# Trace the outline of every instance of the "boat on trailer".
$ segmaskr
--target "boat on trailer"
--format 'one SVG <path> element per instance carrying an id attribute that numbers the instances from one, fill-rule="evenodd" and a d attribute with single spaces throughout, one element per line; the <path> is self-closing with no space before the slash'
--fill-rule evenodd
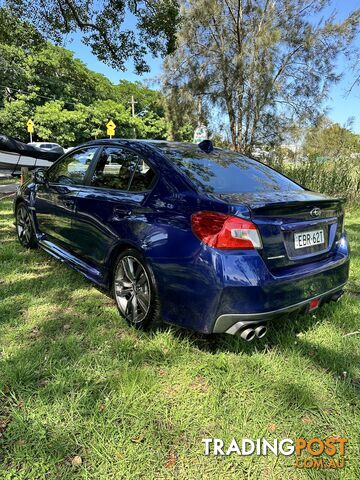
<path id="1" fill-rule="evenodd" d="M 43 168 L 47 168 L 63 154 L 59 151 L 46 150 L 26 144 L 15 138 L 3 135 L 0 135 L 0 169 L 9 171 L 14 175 L 20 174 L 21 168 L 26 167 L 30 170 L 41 167 Z"/>

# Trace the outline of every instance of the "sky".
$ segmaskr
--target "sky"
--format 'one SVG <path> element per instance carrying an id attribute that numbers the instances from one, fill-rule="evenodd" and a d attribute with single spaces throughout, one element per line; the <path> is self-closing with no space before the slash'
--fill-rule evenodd
<path id="1" fill-rule="evenodd" d="M 358 86 L 348 93 L 349 88 L 355 76 L 349 68 L 348 62 L 343 58 L 339 58 L 338 65 L 338 72 L 345 72 L 341 81 L 331 87 L 328 98 L 324 103 L 328 110 L 328 117 L 333 121 L 345 125 L 348 121 L 350 117 L 354 120 L 351 128 L 355 133 L 360 133 L 360 86 Z M 156 79 L 161 73 L 162 60 L 158 58 L 148 57 L 148 62 L 151 67 L 151 72 L 141 75 L 135 75 L 132 63 L 128 62 L 126 66 L 126 71 L 122 72 L 113 69 L 100 62 L 91 52 L 90 48 L 86 47 L 81 41 L 81 34 L 76 34 L 69 38 L 65 42 L 65 47 L 74 52 L 75 56 L 83 61 L 90 69 L 103 74 L 110 79 L 113 83 L 117 83 L 122 80 L 149 82 L 149 86 L 155 88 L 160 88 L 156 83 Z M 360 8 L 360 0 L 334 0 L 332 7 L 324 11 L 325 14 L 330 14 L 335 7 L 337 13 L 338 20 L 344 19 L 353 9 Z M 124 28 L 134 29 L 134 20 L 130 18 L 125 21 Z M 360 38 L 358 38 L 355 45 L 360 48 Z"/>

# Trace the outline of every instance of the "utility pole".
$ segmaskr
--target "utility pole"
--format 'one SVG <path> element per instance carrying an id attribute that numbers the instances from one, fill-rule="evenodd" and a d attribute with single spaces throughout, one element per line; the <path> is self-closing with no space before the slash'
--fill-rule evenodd
<path id="1" fill-rule="evenodd" d="M 4 102 L 6 101 L 10 102 L 12 99 L 12 93 L 10 88 L 9 87 L 5 87 L 4 92 Z"/>
<path id="2" fill-rule="evenodd" d="M 202 97 L 200 94 L 198 97 L 198 103 L 197 107 L 198 113 L 198 125 L 201 125 L 203 122 L 203 108 Z"/>
<path id="3" fill-rule="evenodd" d="M 136 102 L 133 95 L 131 97 L 131 102 L 127 102 L 130 103 L 131 103 L 132 115 L 133 119 L 135 116 L 135 104 L 139 102 Z M 134 137 L 135 139 L 136 137 L 136 131 L 135 127 L 133 127 Z"/>
<path id="4" fill-rule="evenodd" d="M 131 102 L 128 103 L 131 103 L 132 111 L 132 117 L 135 117 L 135 104 L 139 102 L 136 102 L 133 95 L 131 97 Z"/>

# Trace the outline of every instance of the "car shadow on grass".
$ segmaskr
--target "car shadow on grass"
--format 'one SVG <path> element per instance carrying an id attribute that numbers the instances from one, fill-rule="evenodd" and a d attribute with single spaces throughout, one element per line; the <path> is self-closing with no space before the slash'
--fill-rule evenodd
<path id="1" fill-rule="evenodd" d="M 335 329 L 340 320 L 334 317 L 344 318 L 344 325 L 347 325 L 346 321 L 352 313 L 346 311 L 357 307 L 357 297 L 348 293 L 339 303 L 332 302 L 322 307 L 317 314 L 301 314 L 283 317 L 277 321 L 268 322 L 268 335 L 261 339 L 256 339 L 251 342 L 246 342 L 239 337 L 226 334 L 206 335 L 176 327 L 170 327 L 174 335 L 181 340 L 188 338 L 198 350 L 214 354 L 224 352 L 249 356 L 274 352 L 278 352 L 285 357 L 294 353 L 301 356 L 315 368 L 322 375 L 330 373 L 336 381 L 340 381 L 355 389 L 359 386 L 359 381 L 357 368 L 360 364 L 359 349 L 340 349 L 338 345 L 336 350 L 326 345 L 326 341 L 319 343 L 317 338 L 308 339 L 307 334 L 311 334 L 313 330 L 329 324 L 333 325 Z M 356 333 L 356 317 L 348 328 L 351 335 Z M 338 343 L 344 341 L 344 332 L 336 331 L 332 333 L 338 337 Z"/>

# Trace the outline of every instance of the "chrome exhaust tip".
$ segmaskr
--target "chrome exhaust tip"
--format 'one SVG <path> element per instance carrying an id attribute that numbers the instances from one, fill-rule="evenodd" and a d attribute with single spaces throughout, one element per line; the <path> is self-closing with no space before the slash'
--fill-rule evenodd
<path id="1" fill-rule="evenodd" d="M 344 294 L 344 291 L 342 290 L 340 291 L 335 293 L 331 298 L 332 301 L 336 302 L 340 301 L 340 300 Z"/>
<path id="2" fill-rule="evenodd" d="M 241 330 L 239 334 L 242 339 L 248 342 L 252 341 L 255 337 L 255 330 L 251 328 L 247 328 L 243 330 Z"/>
<path id="3" fill-rule="evenodd" d="M 265 325 L 261 325 L 255 328 L 255 334 L 259 339 L 264 337 L 266 335 L 267 331 L 267 327 Z"/>

